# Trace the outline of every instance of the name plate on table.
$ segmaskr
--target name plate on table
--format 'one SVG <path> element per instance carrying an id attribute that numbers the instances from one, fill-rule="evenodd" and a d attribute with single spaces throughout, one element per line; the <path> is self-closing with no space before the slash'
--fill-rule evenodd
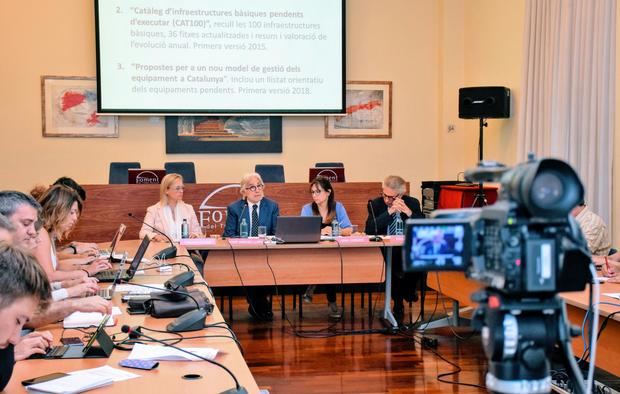
<path id="1" fill-rule="evenodd" d="M 383 236 L 384 241 L 385 240 L 389 240 L 393 242 L 404 242 L 404 235 L 391 235 L 387 236 Z"/>
<path id="2" fill-rule="evenodd" d="M 194 238 L 190 239 L 181 239 L 179 244 L 187 248 L 195 247 L 210 246 L 215 245 L 217 240 L 214 238 Z"/>
<path id="3" fill-rule="evenodd" d="M 337 242 L 341 244 L 348 244 L 367 243 L 369 239 L 369 237 L 367 236 L 344 236 L 342 237 L 336 237 Z"/>
<path id="4" fill-rule="evenodd" d="M 166 170 L 162 169 L 128 169 L 128 184 L 160 184 L 162 179 L 166 174 Z"/>
<path id="5" fill-rule="evenodd" d="M 227 238 L 228 242 L 233 246 L 244 246 L 259 245 L 263 245 L 265 241 L 265 239 L 261 238 Z"/>

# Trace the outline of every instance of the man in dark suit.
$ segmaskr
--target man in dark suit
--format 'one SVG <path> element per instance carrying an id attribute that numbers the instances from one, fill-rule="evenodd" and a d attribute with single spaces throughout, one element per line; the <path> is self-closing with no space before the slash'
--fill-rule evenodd
<path id="1" fill-rule="evenodd" d="M 409 218 L 423 218 L 419 201 L 415 198 L 406 195 L 406 182 L 402 177 L 392 175 L 385 178 L 382 187 L 382 196 L 374 199 L 368 208 L 368 215 L 365 227 L 366 234 L 384 235 L 394 234 L 394 225 L 396 217 L 400 216 L 403 222 Z M 402 322 L 404 314 L 404 300 L 413 301 L 417 300 L 416 283 L 420 281 L 421 277 L 419 273 L 403 273 L 402 254 L 402 248 L 394 247 L 392 253 L 392 284 L 391 295 L 394 302 L 393 307 L 394 315 L 398 322 Z"/>
<path id="2" fill-rule="evenodd" d="M 248 236 L 258 236 L 258 226 L 266 226 L 266 235 L 274 235 L 275 233 L 277 216 L 279 216 L 279 208 L 276 202 L 264 197 L 264 184 L 260 175 L 256 173 L 251 173 L 244 175 L 240 185 L 240 192 L 243 198 L 231 204 L 227 208 L 227 218 L 224 233 L 224 237 L 239 237 L 241 232 L 240 228 L 244 218 L 247 225 Z M 271 306 L 267 298 L 269 291 L 268 287 L 246 287 L 249 306 L 248 310 L 251 315 L 258 320 L 271 321 L 273 317 Z"/>

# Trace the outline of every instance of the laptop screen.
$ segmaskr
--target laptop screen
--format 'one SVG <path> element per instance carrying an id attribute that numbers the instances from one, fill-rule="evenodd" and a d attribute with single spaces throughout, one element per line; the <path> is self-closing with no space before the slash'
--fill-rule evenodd
<path id="1" fill-rule="evenodd" d="M 111 316 L 110 314 L 105 314 L 107 315 L 104 315 L 102 320 L 96 330 L 92 335 L 87 343 L 82 350 L 83 353 L 87 353 L 89 350 L 93 345 L 97 337 L 104 328 L 107 322 Z"/>
<path id="2" fill-rule="evenodd" d="M 145 254 L 150 242 L 149 236 L 145 236 L 136 252 L 132 261 L 127 271 L 127 275 L 129 279 L 132 279 Z"/>
<path id="3" fill-rule="evenodd" d="M 123 271 L 124 265 L 128 256 L 127 252 L 125 252 L 121 260 L 119 268 L 116 274 L 110 291 L 110 295 L 113 295 L 115 291 L 117 285 L 120 281 L 120 277 Z"/>
<path id="4" fill-rule="evenodd" d="M 124 234 L 126 227 L 125 225 L 121 223 L 119 227 L 112 240 L 110 247 L 110 252 L 109 250 L 110 255 L 109 259 L 111 263 L 113 260 L 113 255 L 117 244 L 120 240 Z"/>

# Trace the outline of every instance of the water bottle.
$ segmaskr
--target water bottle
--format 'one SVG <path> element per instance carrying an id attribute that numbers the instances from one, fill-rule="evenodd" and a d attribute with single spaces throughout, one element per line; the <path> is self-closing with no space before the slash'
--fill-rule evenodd
<path id="1" fill-rule="evenodd" d="M 183 221 L 181 225 L 181 238 L 185 239 L 189 238 L 189 225 L 187 221 L 187 219 L 183 219 Z"/>
<path id="2" fill-rule="evenodd" d="M 240 224 L 240 237 L 243 238 L 247 238 L 249 234 L 248 231 L 248 224 L 245 219 L 246 218 L 242 218 L 242 220 Z"/>
<path id="3" fill-rule="evenodd" d="M 331 226 L 332 228 L 332 236 L 336 237 L 340 236 L 340 227 L 339 223 L 337 219 L 334 219 L 332 222 Z"/>
<path id="4" fill-rule="evenodd" d="M 403 222 L 400 215 L 399 214 L 396 218 L 395 225 L 395 234 L 393 235 L 402 235 L 404 234 L 403 227 Z"/>

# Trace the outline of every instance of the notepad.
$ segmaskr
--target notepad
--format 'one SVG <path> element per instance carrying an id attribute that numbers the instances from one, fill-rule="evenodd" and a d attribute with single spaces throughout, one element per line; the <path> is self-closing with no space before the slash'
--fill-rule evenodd
<path id="1" fill-rule="evenodd" d="M 604 296 L 606 296 L 620 300 L 620 293 L 603 293 Z"/>
<path id="2" fill-rule="evenodd" d="M 103 319 L 103 314 L 96 312 L 75 312 L 64 318 L 63 327 L 66 328 L 85 328 L 94 326 L 94 327 L 98 326 Z M 112 316 L 114 316 L 122 314 L 121 310 L 117 307 L 113 307 Z M 112 317 L 107 321 L 106 326 L 113 326 L 115 323 Z"/>
<path id="3" fill-rule="evenodd" d="M 127 359 L 153 360 L 164 361 L 203 361 L 199 358 L 170 347 L 162 346 L 145 345 L 136 343 L 133 348 L 132 351 Z M 204 348 L 182 348 L 185 350 L 210 360 L 214 360 L 218 353 L 218 349 L 202 347 Z"/>
<path id="4" fill-rule="evenodd" d="M 43 393 L 64 394 L 79 393 L 100 387 L 108 385 L 113 383 L 113 380 L 108 377 L 102 376 L 98 374 L 84 372 L 69 375 L 56 379 L 32 385 L 27 387 L 28 392 L 33 393 Z"/>

